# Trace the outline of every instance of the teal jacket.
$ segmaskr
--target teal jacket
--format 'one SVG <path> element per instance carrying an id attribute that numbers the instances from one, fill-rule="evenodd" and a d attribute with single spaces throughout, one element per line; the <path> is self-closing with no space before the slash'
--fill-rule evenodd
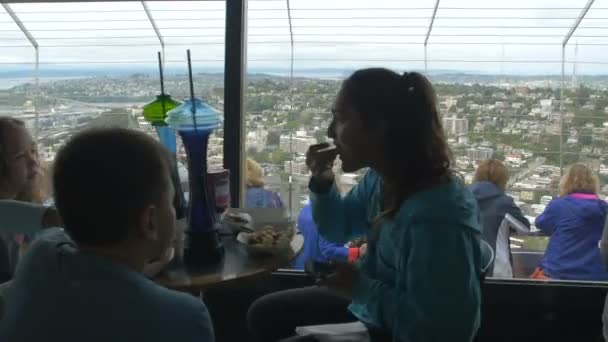
<path id="1" fill-rule="evenodd" d="M 321 234 L 329 241 L 342 243 L 363 235 L 368 236 L 368 253 L 358 264 L 360 275 L 354 287 L 350 311 L 364 323 L 378 328 L 390 334 L 400 342 L 455 341 L 461 342 L 473 340 L 480 323 L 480 277 L 481 269 L 480 226 L 475 198 L 456 177 L 451 181 L 415 194 L 404 202 L 394 217 L 384 219 L 373 228 L 371 224 L 380 212 L 380 203 L 382 182 L 377 172 L 369 171 L 360 183 L 346 197 L 341 197 L 335 185 L 326 193 L 319 193 L 317 184 L 311 180 L 313 216 Z"/>

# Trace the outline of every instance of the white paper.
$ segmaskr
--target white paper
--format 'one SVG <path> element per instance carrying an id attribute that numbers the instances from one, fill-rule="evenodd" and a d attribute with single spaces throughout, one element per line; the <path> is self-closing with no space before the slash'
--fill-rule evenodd
<path id="1" fill-rule="evenodd" d="M 296 330 L 296 334 L 300 336 L 306 336 L 311 335 L 318 339 L 321 342 L 338 342 L 347 341 L 366 342 L 370 342 L 370 337 L 365 325 L 357 321 L 357 322 L 338 324 L 333 324 L 297 327 Z"/>

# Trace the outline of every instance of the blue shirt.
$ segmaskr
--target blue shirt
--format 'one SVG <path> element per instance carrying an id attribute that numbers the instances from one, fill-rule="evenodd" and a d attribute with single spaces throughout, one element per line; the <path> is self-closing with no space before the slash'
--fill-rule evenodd
<path id="1" fill-rule="evenodd" d="M 67 236 L 60 229 L 50 229 L 40 234 L 19 264 L 14 280 L 4 295 L 5 311 L 0 323 L 0 341 L 36 342 L 41 341 L 83 342 L 130 342 L 134 341 L 157 342 L 175 341 L 186 342 L 209 342 L 214 340 L 212 325 L 207 309 L 202 301 L 193 296 L 164 288 L 127 267 L 95 256 L 79 252 Z"/>
<path id="2" fill-rule="evenodd" d="M 19 234 L 24 233 L 28 236 L 32 236 L 42 228 L 42 218 L 48 207 L 30 203 L 10 200 L 0 200 L 0 283 L 8 281 L 12 278 L 18 259 L 20 245 L 15 240 L 15 234 Z"/>
<path id="3" fill-rule="evenodd" d="M 312 209 L 310 203 L 303 207 L 298 218 L 298 227 L 304 238 L 304 242 L 303 249 L 297 257 L 294 262 L 293 268 L 299 270 L 304 269 L 305 263 L 309 260 L 313 260 L 319 262 L 339 261 L 344 262 L 348 262 L 348 248 L 343 244 L 329 242 L 319 235 L 317 227 L 312 218 Z"/>
<path id="4" fill-rule="evenodd" d="M 475 197 L 456 179 L 414 194 L 404 201 L 394 217 L 384 219 L 375 226 L 371 225 L 380 212 L 382 180 L 372 169 L 343 199 L 334 185 L 328 193 L 319 193 L 317 184 L 311 180 L 313 215 L 319 227 L 319 232 L 330 241 L 343 243 L 354 237 L 368 234 L 368 252 L 358 263 L 360 274 L 354 288 L 350 310 L 362 322 L 380 328 L 401 342 L 420 341 L 472 341 L 480 324 L 480 311 L 481 295 L 479 282 L 481 270 L 480 228 Z"/>
<path id="5" fill-rule="evenodd" d="M 541 215 L 537 217 L 535 223 L 538 229 L 551 236 L 540 265 L 546 275 L 551 278 L 570 280 L 608 280 L 608 274 L 602 260 L 598 243 L 601 239 L 606 214 L 607 204 L 592 194 L 574 193 L 551 201 Z"/>
<path id="6" fill-rule="evenodd" d="M 271 191 L 267 190 L 262 187 L 248 187 L 245 194 L 246 200 L 246 208 L 283 208 L 284 206 L 280 197 L 276 192 Z"/>

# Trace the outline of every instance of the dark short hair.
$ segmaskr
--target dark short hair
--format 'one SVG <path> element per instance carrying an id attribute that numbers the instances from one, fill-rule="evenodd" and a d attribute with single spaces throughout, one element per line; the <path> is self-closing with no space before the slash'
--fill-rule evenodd
<path id="1" fill-rule="evenodd" d="M 148 205 L 160 203 L 161 198 L 170 188 L 170 174 L 168 154 L 165 148 L 151 137 L 141 132 L 126 129 L 112 128 L 102 128 L 83 131 L 72 138 L 59 152 L 55 161 L 53 177 L 55 204 L 63 220 L 66 230 L 77 243 L 92 245 L 104 245 L 118 242 L 124 239 L 128 233 L 129 228 L 136 224 L 142 212 Z"/>

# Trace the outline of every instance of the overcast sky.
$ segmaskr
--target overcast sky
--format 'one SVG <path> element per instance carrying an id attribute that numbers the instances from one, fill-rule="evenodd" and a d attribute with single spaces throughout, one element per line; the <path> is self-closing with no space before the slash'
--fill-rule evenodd
<path id="1" fill-rule="evenodd" d="M 561 73 L 561 43 L 588 0 L 441 0 L 427 48 L 429 69 L 476 71 L 501 74 Z M 290 0 L 295 49 L 295 69 L 324 68 L 352 68 L 374 65 L 381 65 L 399 69 L 424 69 L 424 39 L 429 26 L 435 0 Z M 97 63 L 88 66 L 154 66 L 156 53 L 159 49 L 159 42 L 140 2 L 113 3 L 17 4 L 10 5 L 41 46 L 40 59 L 42 63 L 65 66 L 74 63 Z M 166 42 L 167 63 L 175 67 L 183 65 L 186 48 L 191 48 L 196 66 L 220 68 L 223 64 L 224 6 L 223 1 L 147 2 Z M 290 36 L 286 0 L 251 0 L 248 6 L 248 64 L 250 68 L 289 68 Z M 608 0 L 596 0 L 567 47 L 566 60 L 575 61 L 575 46 L 578 41 L 577 68 L 578 74 L 608 74 Z M 0 69 L 31 68 L 34 60 L 33 49 L 6 12 L 0 8 Z M 568 63 L 566 71 L 571 75 L 574 64 Z"/>

